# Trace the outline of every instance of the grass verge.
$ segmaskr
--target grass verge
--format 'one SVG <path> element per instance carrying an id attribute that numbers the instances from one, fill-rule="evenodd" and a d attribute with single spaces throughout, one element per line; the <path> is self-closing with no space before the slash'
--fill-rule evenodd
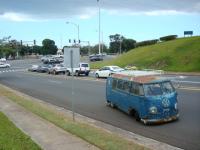
<path id="1" fill-rule="evenodd" d="M 0 85 L 0 96 L 4 96 L 22 106 L 28 110 L 45 119 L 51 122 L 57 126 L 65 130 L 66 131 L 71 133 L 94 145 L 104 150 L 146 150 L 147 148 L 145 147 L 128 140 L 121 137 L 115 134 L 109 133 L 101 129 L 95 128 L 95 127 L 88 124 L 86 124 L 78 122 L 73 122 L 71 118 L 68 118 L 59 113 L 55 111 L 54 111 L 47 106 L 36 101 L 33 101 L 29 99 L 19 95 L 5 88 Z"/>
<path id="2" fill-rule="evenodd" d="M 41 148 L 36 144 L 32 141 L 30 137 L 26 135 L 11 122 L 1 111 L 0 114 L 0 149 L 2 150 L 6 149 L 21 150 L 40 150 Z"/>

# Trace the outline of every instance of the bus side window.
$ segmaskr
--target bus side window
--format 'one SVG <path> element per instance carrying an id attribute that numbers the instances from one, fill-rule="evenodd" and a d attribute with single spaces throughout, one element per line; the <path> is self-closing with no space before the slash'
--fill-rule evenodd
<path id="1" fill-rule="evenodd" d="M 121 90 L 123 90 L 123 81 L 122 80 L 118 80 L 117 84 L 117 88 Z"/>
<path id="2" fill-rule="evenodd" d="M 131 86 L 130 93 L 135 94 L 135 83 L 132 82 Z"/>
<path id="3" fill-rule="evenodd" d="M 115 79 L 113 79 L 112 84 L 112 89 L 116 89 L 117 84 L 117 80 Z"/>
<path id="4" fill-rule="evenodd" d="M 129 82 L 128 81 L 124 81 L 123 86 L 123 90 L 127 92 L 131 91 L 130 90 L 129 86 Z"/>
<path id="5" fill-rule="evenodd" d="M 131 90 L 132 91 L 129 91 L 135 95 L 144 96 L 144 91 L 142 85 L 136 83 L 132 83 Z"/>
<path id="6" fill-rule="evenodd" d="M 139 94 L 140 96 L 144 96 L 144 90 L 142 85 L 140 83 L 139 88 Z"/>

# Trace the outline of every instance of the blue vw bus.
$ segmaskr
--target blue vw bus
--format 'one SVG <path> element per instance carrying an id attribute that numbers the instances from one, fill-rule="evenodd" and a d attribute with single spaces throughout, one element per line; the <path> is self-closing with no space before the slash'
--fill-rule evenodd
<path id="1" fill-rule="evenodd" d="M 162 122 L 166 122 L 178 119 L 179 115 L 177 104 L 177 93 L 170 80 L 159 77 L 161 76 L 148 75 L 138 76 L 122 74 L 113 74 L 112 76 L 107 78 L 106 87 L 106 99 L 108 104 L 112 107 L 116 107 L 121 110 L 131 115 L 135 116 L 137 121 L 141 121 L 145 124 L 150 123 Z"/>

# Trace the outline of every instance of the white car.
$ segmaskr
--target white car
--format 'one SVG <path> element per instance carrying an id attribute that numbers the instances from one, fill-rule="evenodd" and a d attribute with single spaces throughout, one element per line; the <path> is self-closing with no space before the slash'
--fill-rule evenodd
<path id="1" fill-rule="evenodd" d="M 0 62 L 0 68 L 9 68 L 10 66 L 10 64 L 6 63 Z"/>
<path id="2" fill-rule="evenodd" d="M 6 58 L 1 58 L 0 61 L 2 62 L 6 62 Z"/>
<path id="3" fill-rule="evenodd" d="M 48 70 L 48 74 L 54 73 L 53 74 L 55 75 L 59 73 L 61 73 L 65 74 L 65 73 L 67 70 L 66 66 L 65 68 L 63 64 L 55 64 Z"/>
<path id="4" fill-rule="evenodd" d="M 111 74 L 119 72 L 124 71 L 124 69 L 119 67 L 120 66 L 105 66 L 95 72 L 95 76 L 96 78 L 103 77 L 109 77 Z"/>

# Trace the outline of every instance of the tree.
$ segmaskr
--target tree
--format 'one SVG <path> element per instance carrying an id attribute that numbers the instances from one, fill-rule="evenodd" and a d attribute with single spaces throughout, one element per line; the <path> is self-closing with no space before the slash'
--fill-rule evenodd
<path id="1" fill-rule="evenodd" d="M 136 40 L 130 39 L 128 39 L 124 38 L 122 42 L 122 52 L 126 52 L 130 50 L 135 48 L 135 46 Z"/>
<path id="2" fill-rule="evenodd" d="M 33 53 L 37 54 L 41 54 L 42 52 L 42 47 L 37 45 L 33 46 Z"/>
<path id="3" fill-rule="evenodd" d="M 109 36 L 110 40 L 110 45 L 109 50 L 110 48 L 110 53 L 116 53 L 120 52 L 120 48 L 122 45 L 121 46 L 123 39 L 124 41 L 124 37 L 119 34 L 114 34 L 116 35 L 111 35 Z"/>
<path id="4" fill-rule="evenodd" d="M 57 50 L 58 50 L 57 46 L 56 46 L 54 41 L 50 39 L 44 39 L 42 42 L 42 46 L 43 44 L 42 49 L 42 53 L 43 55 L 52 54 L 56 54 Z"/>
<path id="5" fill-rule="evenodd" d="M 127 39 L 123 36 L 119 34 L 114 34 L 116 35 L 111 35 L 109 36 L 110 40 L 110 47 L 109 49 L 110 53 L 113 53 L 126 52 L 136 47 L 135 46 L 136 41 L 132 39 Z"/>
<path id="6" fill-rule="evenodd" d="M 89 53 L 94 54 L 98 54 L 99 52 L 99 44 L 97 44 L 91 48 L 91 52 Z M 105 52 L 107 52 L 107 48 L 105 44 L 101 44 L 100 47 L 101 45 L 101 50 L 103 46 L 103 50 L 102 53 Z"/>

